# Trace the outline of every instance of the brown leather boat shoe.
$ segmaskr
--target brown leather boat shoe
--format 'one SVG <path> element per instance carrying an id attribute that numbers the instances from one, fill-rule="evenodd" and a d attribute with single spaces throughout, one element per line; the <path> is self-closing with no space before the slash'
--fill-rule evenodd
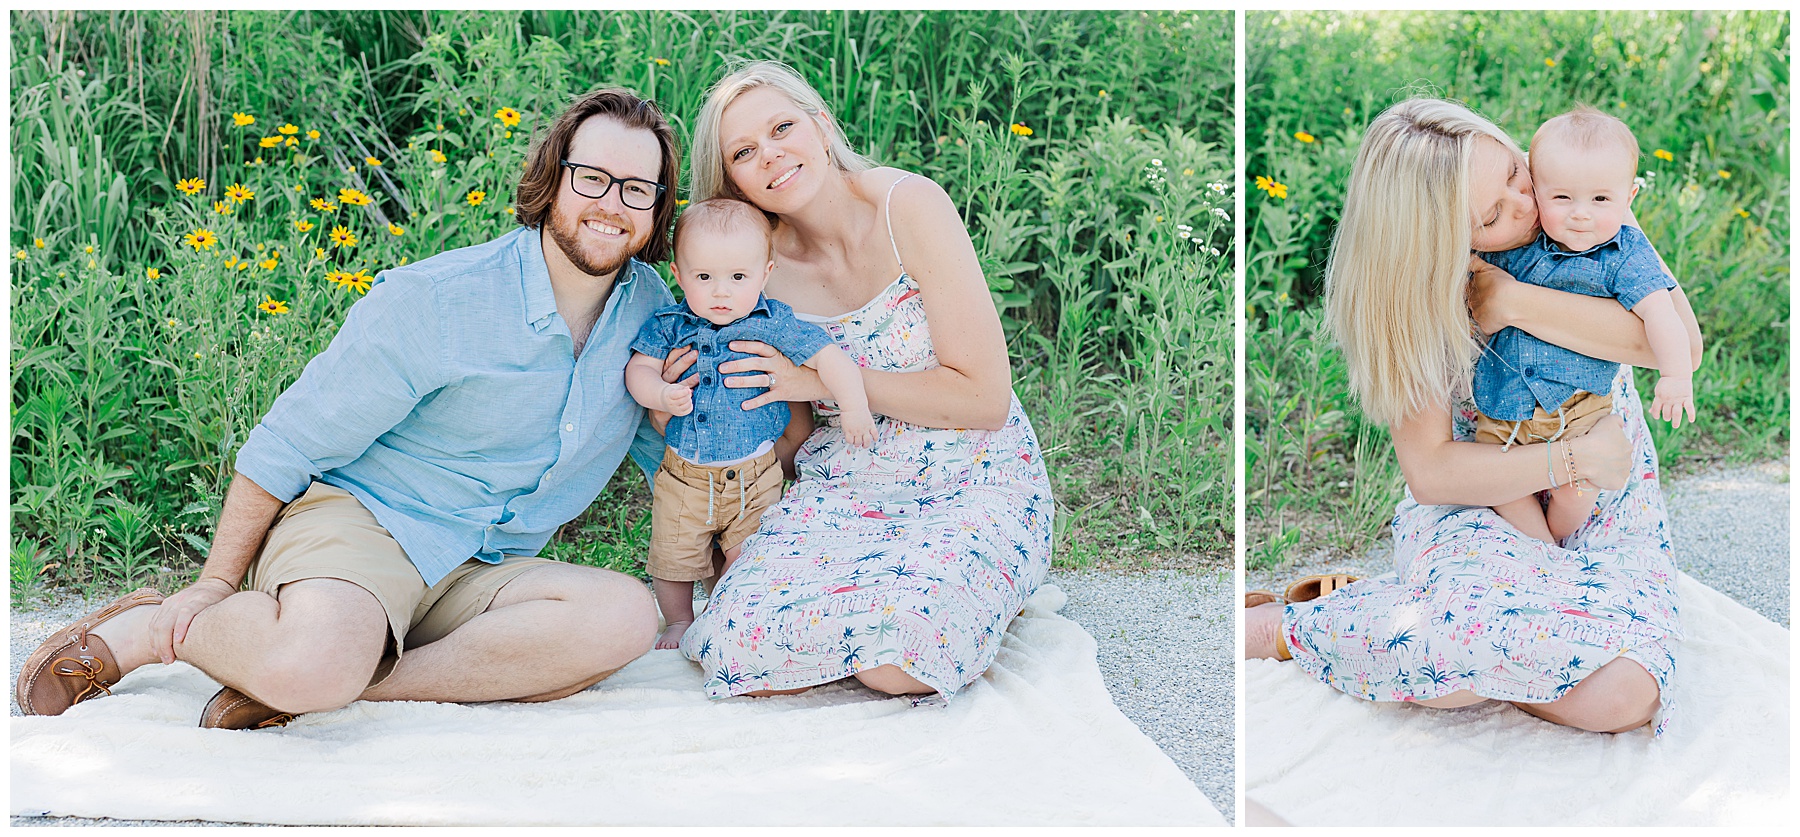
<path id="1" fill-rule="evenodd" d="M 204 709 L 199 721 L 200 728 L 231 729 L 235 730 L 280 727 L 292 721 L 297 716 L 276 710 L 231 687 L 224 687 L 210 700 Z"/>
<path id="2" fill-rule="evenodd" d="M 120 598 L 72 623 L 45 640 L 25 661 L 15 685 L 15 700 L 25 715 L 59 715 L 78 702 L 110 694 L 110 689 L 122 676 L 113 653 L 100 638 L 89 633 L 93 628 L 135 606 L 161 604 L 163 595 L 151 588 L 141 588 Z"/>
<path id="3" fill-rule="evenodd" d="M 1302 577 L 1289 586 L 1285 593 L 1285 599 L 1289 602 L 1299 602 L 1310 601 L 1334 592 L 1360 580 L 1360 577 L 1340 573 L 1312 575 Z"/>

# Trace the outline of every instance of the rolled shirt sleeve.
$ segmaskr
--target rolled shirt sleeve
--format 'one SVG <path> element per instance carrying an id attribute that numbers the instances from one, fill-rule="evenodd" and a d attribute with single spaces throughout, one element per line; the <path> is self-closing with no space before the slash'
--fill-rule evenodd
<path id="1" fill-rule="evenodd" d="M 236 459 L 236 470 L 285 503 L 298 496 L 325 471 L 357 460 L 378 438 L 404 420 L 420 400 L 445 384 L 440 314 L 429 278 L 391 270 L 379 276 L 367 295 L 353 306 L 327 349 L 308 363 L 298 380 L 279 396 L 261 422 L 254 427 Z"/>

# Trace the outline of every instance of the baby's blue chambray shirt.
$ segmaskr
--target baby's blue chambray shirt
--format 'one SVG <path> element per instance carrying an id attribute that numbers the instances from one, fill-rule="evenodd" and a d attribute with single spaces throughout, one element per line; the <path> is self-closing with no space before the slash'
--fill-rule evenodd
<path id="1" fill-rule="evenodd" d="M 1620 364 L 1591 357 L 1542 341 L 1517 328 L 1510 326 L 1491 336 L 1476 365 L 1473 387 L 1477 409 L 1490 418 L 1506 421 L 1531 419 L 1538 405 L 1550 414 L 1577 392 L 1608 393 Z M 1611 240 L 1579 252 L 1567 252 L 1543 233 L 1530 245 L 1501 252 L 1480 254 L 1482 258 L 1524 283 L 1591 296 L 1614 298 L 1629 310 L 1651 293 L 1676 287 L 1676 283 L 1664 270 L 1647 238 L 1636 228 L 1626 224 Z"/>
<path id="2" fill-rule="evenodd" d="M 764 387 L 726 388 L 717 369 L 720 364 L 755 355 L 729 349 L 730 341 L 758 341 L 768 344 L 798 366 L 834 342 L 822 328 L 795 318 L 791 306 L 760 296 L 756 306 L 741 319 L 719 326 L 692 312 L 684 303 L 661 308 L 644 325 L 630 348 L 660 361 L 677 348 L 693 344 L 700 355 L 690 373 L 698 376 L 693 393 L 693 411 L 671 419 L 666 428 L 668 446 L 690 462 L 702 463 L 730 461 L 750 456 L 764 442 L 779 438 L 792 416 L 786 402 L 774 402 L 746 412 L 742 404 L 767 391 Z"/>
<path id="3" fill-rule="evenodd" d="M 507 554 L 536 555 L 559 527 L 585 511 L 629 452 L 648 477 L 659 463 L 663 442 L 624 387 L 621 371 L 631 355 L 630 342 L 653 312 L 673 299 L 655 270 L 633 259 L 622 270 L 578 361 L 569 328 L 557 312 L 538 230 L 521 228 L 484 244 L 445 253 L 378 274 L 366 296 L 353 305 L 337 335 L 253 428 L 236 459 L 236 470 L 282 501 L 294 500 L 315 480 L 347 490 L 393 535 L 429 586 L 472 557 L 495 564 Z"/>

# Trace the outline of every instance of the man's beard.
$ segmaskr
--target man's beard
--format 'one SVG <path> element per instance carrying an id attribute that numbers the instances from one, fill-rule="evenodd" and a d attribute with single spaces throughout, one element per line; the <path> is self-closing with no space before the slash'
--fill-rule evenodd
<path id="1" fill-rule="evenodd" d="M 566 216 L 560 206 L 554 208 L 547 228 L 552 239 L 570 262 L 578 269 L 591 276 L 607 276 L 616 273 L 647 241 L 634 241 L 609 261 L 598 261 L 591 258 L 581 245 L 579 228 L 580 220 Z"/>

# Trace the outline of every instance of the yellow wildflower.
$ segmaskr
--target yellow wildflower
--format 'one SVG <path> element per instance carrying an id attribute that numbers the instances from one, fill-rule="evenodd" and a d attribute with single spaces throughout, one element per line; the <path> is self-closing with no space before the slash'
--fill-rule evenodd
<path id="1" fill-rule="evenodd" d="M 27 250 L 21 248 L 14 253 L 15 259 L 22 261 L 29 261 L 29 254 Z"/>
<path id="2" fill-rule="evenodd" d="M 1556 61 L 1552 58 L 1545 57 L 1544 63 L 1547 68 L 1552 68 L 1556 66 Z"/>
<path id="3" fill-rule="evenodd" d="M 1746 210 L 1740 207 L 1736 209 L 1736 214 L 1743 218 L 1747 219 L 1751 216 Z"/>
<path id="4" fill-rule="evenodd" d="M 94 253 L 95 249 L 93 245 L 89 243 L 89 245 L 84 246 L 84 253 L 89 254 Z"/>
<path id="5" fill-rule="evenodd" d="M 304 219 L 299 219 L 294 222 L 294 225 L 297 230 L 302 233 L 310 231 L 314 226 L 312 222 Z"/>
<path id="6" fill-rule="evenodd" d="M 326 199 L 315 198 L 310 200 L 310 205 L 316 210 L 324 212 L 333 212 L 337 209 L 336 205 L 331 203 Z"/>
<path id="7" fill-rule="evenodd" d="M 1674 159 L 1674 155 L 1669 151 L 1662 149 L 1657 149 L 1653 152 L 1653 156 L 1658 159 L 1672 162 Z"/>
<path id="8" fill-rule="evenodd" d="M 1030 136 L 1034 133 L 1032 129 L 1022 123 L 1014 123 L 1008 128 L 1013 134 L 1021 136 Z"/>
<path id="9" fill-rule="evenodd" d="M 278 257 L 272 254 L 268 259 L 258 262 L 258 266 L 266 270 L 274 271 L 279 264 Z"/>
<path id="10" fill-rule="evenodd" d="M 226 260 L 223 263 L 226 268 L 236 268 L 239 261 L 238 257 L 234 255 Z"/>
<path id="11" fill-rule="evenodd" d="M 217 243 L 216 234 L 210 230 L 202 228 L 194 231 L 185 236 L 182 243 L 193 248 L 197 251 L 203 249 L 212 249 Z"/>
<path id="12" fill-rule="evenodd" d="M 161 274 L 159 269 L 155 267 L 148 267 L 146 270 L 146 277 L 151 280 L 156 280 L 161 278 Z"/>
<path id="13" fill-rule="evenodd" d="M 517 111 L 509 107 L 503 107 L 495 112 L 494 117 L 500 121 L 508 128 L 517 126 L 521 120 L 521 114 Z"/>
<path id="14" fill-rule="evenodd" d="M 226 191 L 226 196 L 235 203 L 243 203 L 255 198 L 255 193 L 239 184 L 233 183 Z"/>
<path id="15" fill-rule="evenodd" d="M 230 204 L 224 201 L 214 201 L 213 208 L 215 212 L 222 215 L 228 215 L 232 213 L 232 208 Z"/>
<path id="16" fill-rule="evenodd" d="M 1295 139 L 1303 143 L 1312 143 L 1316 140 L 1314 136 L 1303 131 L 1294 133 Z"/>
<path id="17" fill-rule="evenodd" d="M 45 240 L 40 237 L 38 238 L 34 238 L 33 244 L 36 249 L 45 249 L 46 245 Z"/>
<path id="18" fill-rule="evenodd" d="M 474 190 L 467 195 L 466 200 L 471 207 L 478 206 L 484 201 L 487 195 L 485 191 L 479 190 Z"/>
<path id="19" fill-rule="evenodd" d="M 433 148 L 429 152 L 433 162 L 441 164 L 447 162 L 447 157 L 438 149 Z"/>
<path id="20" fill-rule="evenodd" d="M 1255 187 L 1264 191 L 1274 198 L 1283 199 L 1287 198 L 1287 186 L 1277 182 L 1266 176 L 1259 175 L 1255 179 Z"/>
<path id="21" fill-rule="evenodd" d="M 285 301 L 281 301 L 275 300 L 271 297 L 266 295 L 264 301 L 257 306 L 259 310 L 272 315 L 289 313 L 289 309 Z"/>
<path id="22" fill-rule="evenodd" d="M 344 226 L 335 226 L 329 234 L 331 241 L 339 247 L 348 247 L 355 246 L 358 241 L 354 233 Z"/>
<path id="23" fill-rule="evenodd" d="M 359 190 L 352 188 L 347 189 L 340 189 L 338 195 L 339 200 L 344 204 L 362 206 L 367 205 L 371 203 L 371 198 L 367 195 Z"/>
<path id="24" fill-rule="evenodd" d="M 305 134 L 309 140 L 318 140 L 320 137 L 320 132 L 316 130 L 310 130 Z"/>
<path id="25" fill-rule="evenodd" d="M 291 136 L 297 133 L 299 129 L 294 125 L 290 123 L 281 126 L 277 129 L 279 134 L 289 136 Z"/>
<path id="26" fill-rule="evenodd" d="M 298 139 L 291 136 L 286 138 L 284 145 L 288 147 L 297 147 L 299 143 Z"/>
<path id="27" fill-rule="evenodd" d="M 354 274 L 345 271 L 335 270 L 327 273 L 326 280 L 342 287 L 346 290 L 353 290 L 360 294 L 366 294 L 372 282 L 372 277 L 368 276 L 365 268 Z"/>
<path id="28" fill-rule="evenodd" d="M 365 157 L 365 163 L 373 167 L 379 167 L 382 165 L 382 161 L 372 156 Z"/>
<path id="29" fill-rule="evenodd" d="M 268 136 L 260 138 L 259 142 L 260 147 L 269 148 L 277 146 L 281 144 L 282 140 L 281 136 Z"/>
<path id="30" fill-rule="evenodd" d="M 206 181 L 201 178 L 186 178 L 179 181 L 176 185 L 177 190 L 187 195 L 193 195 L 198 193 L 206 187 Z"/>
<path id="31" fill-rule="evenodd" d="M 389 223 L 387 226 L 388 231 L 395 236 L 401 236 L 405 234 L 405 229 L 397 224 Z"/>
<path id="32" fill-rule="evenodd" d="M 315 260 L 323 260 L 326 256 L 326 251 L 321 247 L 315 247 Z"/>
<path id="33" fill-rule="evenodd" d="M 242 127 L 250 125 L 255 122 L 255 116 L 240 112 L 235 112 L 232 117 L 236 126 Z"/>
<path id="34" fill-rule="evenodd" d="M 504 210 L 507 215 L 515 215 L 516 211 L 514 207 L 509 206 Z"/>
<path id="35" fill-rule="evenodd" d="M 1101 89 L 1098 94 L 1098 98 L 1105 99 L 1111 97 L 1107 90 Z"/>
<path id="36" fill-rule="evenodd" d="M 670 60 L 658 57 L 653 59 L 655 64 L 659 66 L 670 66 L 671 64 Z"/>
<path id="37" fill-rule="evenodd" d="M 1721 169 L 1717 171 L 1718 176 L 1722 179 L 1730 179 L 1732 175 L 1730 171 Z"/>

